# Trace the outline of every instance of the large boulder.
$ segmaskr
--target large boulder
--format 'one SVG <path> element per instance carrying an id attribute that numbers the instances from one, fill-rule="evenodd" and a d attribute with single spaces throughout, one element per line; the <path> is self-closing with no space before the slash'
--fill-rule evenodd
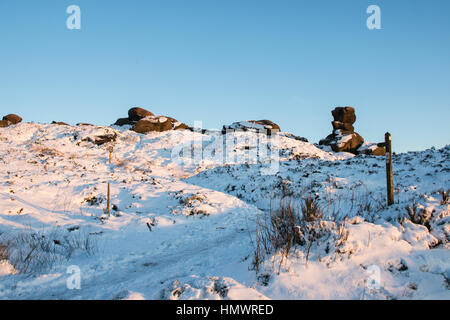
<path id="1" fill-rule="evenodd" d="M 128 110 L 128 117 L 126 118 L 120 118 L 113 124 L 118 126 L 129 125 L 134 125 L 140 120 L 150 116 L 154 116 L 155 115 L 151 112 L 145 109 L 138 107 L 134 107 Z"/>
<path id="2" fill-rule="evenodd" d="M 356 120 L 355 109 L 347 106 L 348 107 L 336 107 L 332 112 L 333 117 L 335 122 L 347 123 L 351 124 L 355 123 Z"/>
<path id="3" fill-rule="evenodd" d="M 153 116 L 155 115 L 151 112 L 142 108 L 136 107 L 129 109 L 128 113 L 128 117 L 129 121 L 138 121 L 149 116 Z"/>
<path id="4" fill-rule="evenodd" d="M 165 131 L 172 130 L 173 126 L 172 127 L 172 122 L 168 117 L 158 116 L 149 116 L 147 117 L 142 119 L 137 122 L 132 129 L 135 132 L 144 134 L 150 132 L 161 132 Z"/>
<path id="5" fill-rule="evenodd" d="M 131 130 L 140 133 L 144 134 L 150 132 L 161 132 L 171 130 L 184 130 L 182 129 L 192 130 L 192 128 L 183 123 L 178 121 L 172 117 L 164 116 L 156 116 L 149 111 L 141 108 L 135 107 L 137 108 L 131 108 L 128 112 L 128 118 L 120 118 L 113 124 L 119 126 L 128 125 L 132 126 Z"/>
<path id="6" fill-rule="evenodd" d="M 9 121 L 5 120 L 0 120 L 0 128 L 4 127 L 8 127 L 11 123 Z"/>
<path id="7" fill-rule="evenodd" d="M 332 115 L 334 119 L 332 122 L 333 132 L 324 139 L 319 142 L 320 145 L 326 145 L 330 146 L 333 151 L 338 152 L 350 152 L 358 155 L 358 150 L 364 142 L 364 140 L 359 134 L 354 131 L 353 125 L 356 120 L 355 109 L 351 107 L 337 107 L 332 111 Z"/>
<path id="8" fill-rule="evenodd" d="M 171 129 L 174 130 L 193 130 L 193 128 L 171 117 L 167 116 L 157 116 L 157 118 L 167 118 L 170 122 L 172 126 Z"/>
<path id="9" fill-rule="evenodd" d="M 5 116 L 4 115 L 3 120 L 9 121 L 12 124 L 16 124 L 21 122 L 22 120 L 23 119 L 19 116 L 15 114 L 9 114 Z"/>
<path id="10" fill-rule="evenodd" d="M 319 142 L 320 145 L 329 145 L 334 152 L 349 152 L 357 154 L 357 149 L 363 144 L 364 140 L 359 134 L 355 132 L 351 133 L 343 131 L 338 129 L 324 139 Z"/>
<path id="11" fill-rule="evenodd" d="M 385 147 L 381 144 L 373 143 L 369 143 L 367 142 L 358 148 L 357 153 L 360 154 L 370 155 L 379 156 L 384 156 L 386 155 L 386 151 Z"/>
<path id="12" fill-rule="evenodd" d="M 264 126 L 265 129 L 270 130 L 276 130 L 281 131 L 279 125 L 269 120 L 249 120 L 250 123 L 253 123 L 258 124 Z"/>

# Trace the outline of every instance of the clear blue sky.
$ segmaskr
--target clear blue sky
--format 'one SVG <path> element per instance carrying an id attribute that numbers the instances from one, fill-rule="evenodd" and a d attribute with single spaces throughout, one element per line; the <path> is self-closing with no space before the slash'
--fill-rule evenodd
<path id="1" fill-rule="evenodd" d="M 345 105 L 355 106 L 357 114 L 356 130 L 368 141 L 381 142 L 386 131 L 392 132 L 395 151 L 419 150 L 433 146 L 440 147 L 450 143 L 449 115 L 450 101 L 450 0 L 349 1 L 295 0 L 221 0 L 143 1 L 57 0 L 27 1 L 0 1 L 0 114 L 17 113 L 27 121 L 41 122 L 64 121 L 71 123 L 84 122 L 107 125 L 126 115 L 130 106 L 141 106 L 155 113 L 171 116 L 189 124 L 201 119 L 206 128 L 221 128 L 222 124 L 248 119 L 269 119 L 278 123 L 282 130 L 304 136 L 314 143 L 331 132 L 331 111 L 334 106 Z M 81 7 L 82 18 L 81 30 L 67 30 L 66 25 L 66 8 L 73 3 Z M 380 5 L 382 30 L 367 30 L 366 25 L 366 8 L 372 4 Z"/>

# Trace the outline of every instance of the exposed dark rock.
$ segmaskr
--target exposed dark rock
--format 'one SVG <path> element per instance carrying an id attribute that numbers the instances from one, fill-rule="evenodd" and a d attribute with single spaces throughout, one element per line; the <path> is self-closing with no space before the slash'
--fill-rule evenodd
<path id="1" fill-rule="evenodd" d="M 12 124 L 17 124 L 21 122 L 22 120 L 23 119 L 19 116 L 15 114 L 9 114 L 5 116 L 4 115 L 3 120 L 9 121 Z"/>
<path id="2" fill-rule="evenodd" d="M 357 153 L 360 154 L 370 155 L 379 156 L 384 156 L 386 155 L 386 151 L 385 147 L 380 145 L 380 144 L 373 143 L 371 144 L 365 144 L 358 148 Z"/>
<path id="3" fill-rule="evenodd" d="M 222 134 L 226 133 L 222 130 L 212 129 L 206 129 L 192 128 L 191 131 L 201 132 L 203 134 L 212 135 L 216 135 Z"/>
<path id="4" fill-rule="evenodd" d="M 173 126 L 172 127 L 172 122 L 169 118 L 160 116 L 150 116 L 138 121 L 132 129 L 133 131 L 144 134 L 150 132 L 161 132 L 165 131 L 172 130 Z"/>
<path id="5" fill-rule="evenodd" d="M 102 145 L 109 142 L 113 142 L 116 141 L 117 137 L 117 134 L 115 133 L 111 134 L 109 134 L 98 136 L 96 136 L 94 143 L 97 145 Z"/>
<path id="6" fill-rule="evenodd" d="M 179 122 L 175 124 L 174 125 L 173 129 L 176 130 L 191 130 L 192 132 L 193 128 L 183 123 Z"/>
<path id="7" fill-rule="evenodd" d="M 70 125 L 64 122 L 56 121 L 52 121 L 52 123 L 50 124 L 63 125 L 69 126 Z"/>
<path id="8" fill-rule="evenodd" d="M 161 116 L 159 117 L 164 117 L 169 119 L 171 121 L 172 125 L 172 129 L 175 130 L 192 130 L 192 127 L 189 126 L 171 117 L 165 116 Z"/>
<path id="9" fill-rule="evenodd" d="M 333 129 L 334 130 L 338 129 L 346 131 L 353 133 L 354 132 L 354 128 L 352 124 L 350 123 L 346 123 L 337 121 L 333 121 L 332 123 Z"/>
<path id="10" fill-rule="evenodd" d="M 109 142 L 113 142 L 116 141 L 117 137 L 117 133 L 110 133 L 112 134 L 108 134 L 92 137 L 94 138 L 88 137 L 82 140 L 83 141 L 87 141 L 95 144 L 99 146 Z"/>
<path id="11" fill-rule="evenodd" d="M 128 114 L 128 119 L 131 121 L 138 121 L 149 116 L 153 116 L 155 115 L 151 112 L 142 108 L 136 107 L 129 109 Z"/>
<path id="12" fill-rule="evenodd" d="M 319 142 L 319 145 L 329 145 L 334 152 L 349 152 L 357 154 L 357 149 L 363 144 L 364 140 L 359 134 L 355 132 L 351 133 L 352 132 L 346 132 L 338 129 L 324 139 Z"/>
<path id="13" fill-rule="evenodd" d="M 132 125 L 136 123 L 134 121 L 130 121 L 129 118 L 120 118 L 113 124 L 116 125 L 120 126 L 127 125 Z"/>
<path id="14" fill-rule="evenodd" d="M 144 134 L 150 132 L 161 132 L 171 130 L 192 130 L 192 128 L 183 123 L 178 121 L 172 117 L 164 116 L 156 116 L 149 111 L 141 108 L 131 108 L 128 112 L 129 118 L 120 118 L 113 124 L 119 126 L 128 125 L 132 125 L 131 130 L 140 133 Z"/>
<path id="15" fill-rule="evenodd" d="M 8 121 L 6 120 L 0 120 L 0 128 L 5 127 L 7 127 L 12 124 Z"/>
<path id="16" fill-rule="evenodd" d="M 270 130 L 274 130 L 281 131 L 279 125 L 269 120 L 251 120 L 248 122 L 263 125 L 266 129 Z"/>
<path id="17" fill-rule="evenodd" d="M 348 107 L 336 107 L 332 112 L 332 116 L 333 114 L 334 121 L 345 123 L 353 124 L 356 120 L 355 109 L 347 106 Z"/>
<path id="18" fill-rule="evenodd" d="M 358 133 L 354 132 L 353 124 L 356 120 L 355 109 L 351 107 L 337 107 L 332 111 L 332 115 L 334 119 L 332 122 L 333 132 L 324 139 L 319 142 L 320 145 L 326 145 L 330 146 L 333 151 L 338 152 L 350 152 L 358 155 L 358 149 L 364 142 L 364 140 Z"/>

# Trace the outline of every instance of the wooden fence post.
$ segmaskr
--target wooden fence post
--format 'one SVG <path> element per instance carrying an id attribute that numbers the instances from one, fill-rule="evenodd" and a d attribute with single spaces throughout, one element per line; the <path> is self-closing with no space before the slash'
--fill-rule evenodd
<path id="1" fill-rule="evenodd" d="M 110 212 L 110 184 L 108 181 L 107 188 L 107 214 L 111 213 Z"/>
<path id="2" fill-rule="evenodd" d="M 107 189 L 107 208 L 106 210 L 107 214 L 110 214 L 110 182 L 108 182 Z M 113 147 L 111 145 L 108 149 L 109 153 L 109 164 L 111 164 L 112 158 Z"/>
<path id="3" fill-rule="evenodd" d="M 394 197 L 393 182 L 392 161 L 392 152 L 391 139 L 391 135 L 388 131 L 385 135 L 386 160 L 386 167 L 387 189 L 387 199 L 388 205 L 390 205 L 394 204 Z"/>

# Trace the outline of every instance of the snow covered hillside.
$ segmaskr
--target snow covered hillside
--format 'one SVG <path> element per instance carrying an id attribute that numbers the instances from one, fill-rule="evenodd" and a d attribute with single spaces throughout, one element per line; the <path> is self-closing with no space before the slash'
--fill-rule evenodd
<path id="1" fill-rule="evenodd" d="M 252 132 L 234 132 L 226 135 L 178 130 L 140 134 L 123 127 L 72 126 L 49 124 L 20 123 L 0 130 L 0 299 L 425 299 L 429 298 L 450 299 L 450 215 L 448 193 L 450 186 L 450 147 L 393 155 L 395 204 L 389 207 L 385 206 L 385 157 L 335 153 L 283 133 L 271 138 Z M 323 215 L 316 222 L 319 233 L 291 250 L 287 256 L 277 251 L 267 252 L 255 263 L 258 230 L 262 220 L 286 201 L 300 208 L 305 199 L 313 199 Z M 111 213 L 105 213 L 108 181 L 111 187 Z M 79 270 L 79 289 L 71 287 L 72 281 Z M 258 141 L 266 141 L 268 146 L 266 151 L 258 149 Z M 109 161 L 109 147 L 113 147 L 111 165 Z"/>

